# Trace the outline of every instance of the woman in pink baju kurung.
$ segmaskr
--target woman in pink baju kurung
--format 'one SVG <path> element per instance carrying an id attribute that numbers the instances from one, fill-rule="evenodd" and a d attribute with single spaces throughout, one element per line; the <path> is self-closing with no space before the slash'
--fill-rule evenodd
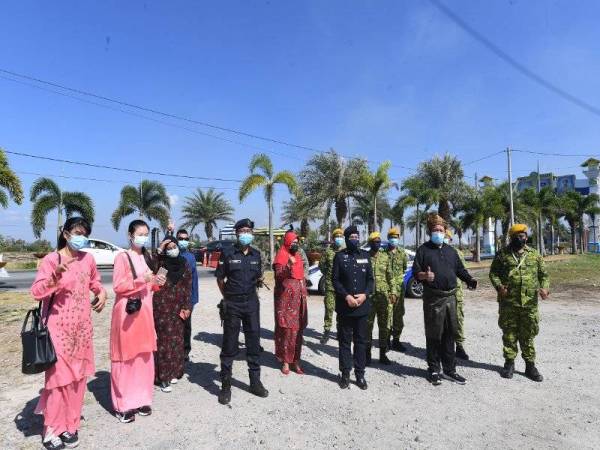
<path id="1" fill-rule="evenodd" d="M 131 249 L 116 255 L 113 276 L 113 288 L 116 294 L 112 315 L 110 342 L 111 372 L 111 398 L 116 415 L 123 422 L 132 422 L 135 418 L 135 413 L 150 415 L 153 396 L 154 372 L 154 362 L 153 353 L 157 348 L 156 343 L 157 339 L 154 324 L 152 299 L 153 295 L 152 284 L 157 282 L 146 261 L 147 256 L 143 246 L 149 230 L 145 222 L 137 220 L 130 224 Z M 125 309 L 129 298 L 141 298 L 141 309 L 129 315 Z M 135 279 L 127 256 L 131 258 L 136 274 Z"/>
<path id="2" fill-rule="evenodd" d="M 43 310 L 44 316 L 48 315 L 48 326 L 57 357 L 57 362 L 45 372 L 45 383 L 35 412 L 44 415 L 44 435 L 43 442 L 46 448 L 60 447 L 61 443 L 74 444 L 78 441 L 77 433 L 79 429 L 87 378 L 95 372 L 91 310 L 99 311 L 103 308 L 106 297 L 95 261 L 91 254 L 79 251 L 75 246 L 84 247 L 91 230 L 88 223 L 77 217 L 66 221 L 59 245 L 59 251 L 48 254 L 41 262 L 30 292 L 35 299 L 43 301 Z M 90 291 L 101 299 L 92 309 Z M 54 293 L 54 299 L 48 312 L 49 301 Z"/>

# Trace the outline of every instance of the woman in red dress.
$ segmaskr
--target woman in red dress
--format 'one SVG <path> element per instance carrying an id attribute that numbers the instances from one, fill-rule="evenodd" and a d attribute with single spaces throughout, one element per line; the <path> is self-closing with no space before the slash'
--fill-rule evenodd
<path id="1" fill-rule="evenodd" d="M 303 373 L 299 363 L 302 350 L 303 332 L 307 325 L 307 294 L 302 257 L 297 252 L 299 248 L 297 235 L 291 231 L 286 233 L 283 244 L 276 256 L 273 266 L 275 273 L 274 305 L 275 313 L 275 355 L 282 364 L 281 370 L 283 374 L 288 375 L 291 367 L 298 375 Z"/>

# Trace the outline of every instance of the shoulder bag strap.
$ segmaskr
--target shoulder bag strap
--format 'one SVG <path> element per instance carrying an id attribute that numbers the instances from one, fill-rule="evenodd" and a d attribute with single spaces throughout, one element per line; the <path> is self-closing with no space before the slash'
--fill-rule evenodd
<path id="1" fill-rule="evenodd" d="M 126 251 L 125 253 L 128 259 L 130 267 L 132 272 L 133 278 L 134 280 L 137 279 L 137 274 L 131 258 L 128 252 Z"/>
<path id="2" fill-rule="evenodd" d="M 55 297 L 55 291 L 51 296 L 49 301 L 45 319 L 44 323 L 44 327 L 46 327 L 48 322 L 50 311 L 54 301 Z M 58 258 L 58 265 L 62 264 L 61 263 L 61 256 L 59 252 L 57 252 Z M 42 304 L 40 301 L 40 307 L 39 305 L 40 311 L 40 317 L 42 312 L 41 308 Z"/>

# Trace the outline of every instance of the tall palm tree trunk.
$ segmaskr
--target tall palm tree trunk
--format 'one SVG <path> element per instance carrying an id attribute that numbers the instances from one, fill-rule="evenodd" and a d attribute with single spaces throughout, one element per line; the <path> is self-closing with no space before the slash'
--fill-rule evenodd
<path id="1" fill-rule="evenodd" d="M 377 206 L 377 199 L 375 195 L 374 202 L 374 206 L 373 231 L 378 231 L 378 225 Z"/>
<path id="2" fill-rule="evenodd" d="M 553 255 L 555 254 L 554 246 L 555 236 L 554 229 L 554 225 L 551 221 L 550 232 L 550 254 Z"/>
<path id="3" fill-rule="evenodd" d="M 268 215 L 269 242 L 269 266 L 271 266 L 273 260 L 274 248 L 274 243 L 272 223 L 273 207 L 273 196 L 271 192 L 268 199 L 268 206 L 269 210 Z"/>
<path id="4" fill-rule="evenodd" d="M 415 226 L 416 234 L 416 239 L 415 237 L 416 246 L 417 248 L 420 244 L 420 227 L 421 229 L 420 221 L 420 217 L 419 204 L 417 204 L 416 207 L 416 228 Z"/>
<path id="5" fill-rule="evenodd" d="M 480 236 L 480 228 L 478 225 L 476 228 L 476 244 L 475 248 L 476 254 L 474 259 L 476 263 L 481 261 L 480 255 L 481 251 Z"/>
<path id="6" fill-rule="evenodd" d="M 571 252 L 572 254 L 576 254 L 577 253 L 576 238 L 576 232 L 574 224 L 571 227 Z"/>
<path id="7" fill-rule="evenodd" d="M 60 237 L 61 233 L 61 227 L 63 222 L 62 217 L 62 209 L 63 207 L 62 190 L 59 195 L 58 213 L 57 218 L 58 222 L 57 229 L 57 244 L 58 246 L 58 241 Z"/>

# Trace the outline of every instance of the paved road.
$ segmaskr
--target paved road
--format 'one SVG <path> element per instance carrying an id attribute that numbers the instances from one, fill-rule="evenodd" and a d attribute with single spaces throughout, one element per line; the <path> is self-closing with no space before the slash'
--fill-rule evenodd
<path id="1" fill-rule="evenodd" d="M 10 278 L 0 278 L 0 292 L 5 291 L 25 291 L 29 290 L 34 280 L 36 273 L 35 271 L 9 271 Z M 100 268 L 102 283 L 109 286 L 112 282 L 112 268 Z M 205 279 L 213 277 L 213 269 L 207 269 L 198 267 L 199 279 Z"/>

